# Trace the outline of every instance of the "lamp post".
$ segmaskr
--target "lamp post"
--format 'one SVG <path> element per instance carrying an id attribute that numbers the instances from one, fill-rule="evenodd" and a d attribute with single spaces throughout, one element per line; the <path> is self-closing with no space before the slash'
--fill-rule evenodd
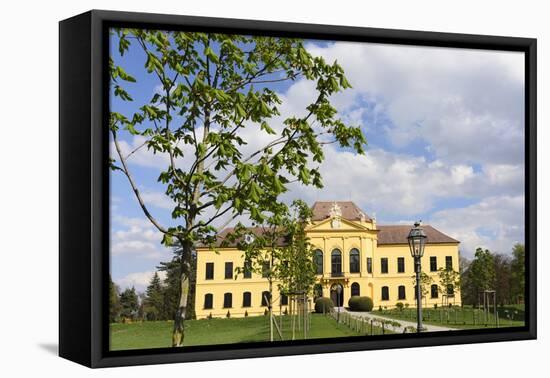
<path id="1" fill-rule="evenodd" d="M 339 284 L 337 284 L 335 288 L 336 294 L 337 304 L 336 302 L 337 308 L 337 324 L 339 324 L 340 312 L 340 297 L 342 290 L 342 286 Z"/>
<path id="2" fill-rule="evenodd" d="M 408 237 L 407 237 L 411 255 L 414 259 L 416 278 L 416 288 L 417 310 L 417 332 L 422 332 L 424 329 L 422 325 L 422 306 L 421 299 L 422 301 L 421 280 L 421 257 L 423 256 L 425 244 L 427 239 L 427 237 L 424 231 L 420 226 L 420 221 L 418 221 L 410 231 Z"/>

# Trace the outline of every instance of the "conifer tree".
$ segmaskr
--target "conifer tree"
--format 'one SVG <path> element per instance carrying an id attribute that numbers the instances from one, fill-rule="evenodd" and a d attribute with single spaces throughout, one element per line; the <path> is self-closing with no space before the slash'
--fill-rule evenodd
<path id="1" fill-rule="evenodd" d="M 130 288 L 128 288 L 123 291 L 120 296 L 121 314 L 122 317 L 134 320 L 137 316 L 139 307 L 139 303 L 137 294 L 135 289 L 133 286 Z"/>
<path id="2" fill-rule="evenodd" d="M 161 282 L 158 272 L 155 272 L 151 280 L 149 285 L 146 290 L 146 296 L 144 300 L 144 309 L 145 315 L 147 320 L 157 320 L 161 319 L 164 308 L 163 288 Z"/>
<path id="3" fill-rule="evenodd" d="M 111 277 L 109 274 L 109 322 L 117 322 L 120 317 L 121 310 L 120 299 L 119 289 L 117 285 L 113 282 Z"/>

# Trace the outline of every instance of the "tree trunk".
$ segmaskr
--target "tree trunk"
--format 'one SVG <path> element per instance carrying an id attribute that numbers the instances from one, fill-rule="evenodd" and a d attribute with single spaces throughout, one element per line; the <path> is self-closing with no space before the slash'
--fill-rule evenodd
<path id="1" fill-rule="evenodd" d="M 272 280 L 273 279 L 269 278 L 269 300 L 268 304 L 270 323 L 270 341 L 272 342 L 274 341 L 273 324 L 273 320 L 272 301 Z"/>
<path id="2" fill-rule="evenodd" d="M 186 317 L 188 304 L 188 300 L 190 292 L 190 278 L 191 268 L 190 264 L 191 258 L 192 246 L 191 242 L 186 241 L 181 242 L 183 251 L 181 258 L 181 272 L 180 295 L 179 305 L 175 315 L 172 339 L 172 347 L 179 347 L 183 346 L 185 333 L 184 332 L 184 322 Z"/>

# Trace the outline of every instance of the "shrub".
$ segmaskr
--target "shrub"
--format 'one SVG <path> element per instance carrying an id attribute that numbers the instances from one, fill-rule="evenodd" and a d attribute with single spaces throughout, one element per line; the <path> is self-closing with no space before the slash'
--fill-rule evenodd
<path id="1" fill-rule="evenodd" d="M 318 313 L 325 313 L 330 312 L 330 311 L 334 306 L 334 304 L 330 298 L 326 297 L 319 297 L 315 302 L 315 312 Z"/>
<path id="2" fill-rule="evenodd" d="M 286 307 L 283 313 L 283 315 L 288 315 L 288 310 Z"/>
<path id="3" fill-rule="evenodd" d="M 382 312 L 381 311 L 383 310 L 381 305 L 379 305 L 378 311 Z"/>
<path id="4" fill-rule="evenodd" d="M 229 309 L 226 315 L 226 318 L 230 318 L 231 316 Z"/>
<path id="5" fill-rule="evenodd" d="M 348 304 L 350 310 L 355 311 L 365 311 L 367 312 L 372 310 L 373 306 L 373 302 L 371 298 L 366 296 L 353 296 L 349 299 Z"/>
<path id="6" fill-rule="evenodd" d="M 265 309 L 264 312 L 264 316 L 267 316 L 269 313 L 268 309 Z"/>
<path id="7" fill-rule="evenodd" d="M 401 302 L 397 302 L 395 306 L 396 306 L 396 308 L 400 311 L 402 311 L 404 307 L 404 304 Z"/>
<path id="8" fill-rule="evenodd" d="M 406 326 L 408 327 L 404 327 L 403 332 L 404 333 L 416 333 L 416 328 L 413 326 Z"/>
<path id="9" fill-rule="evenodd" d="M 248 313 L 246 309 L 245 312 L 244 317 L 248 317 Z"/>
<path id="10" fill-rule="evenodd" d="M 435 308 L 433 309 L 437 309 L 438 307 L 437 303 L 435 303 L 433 307 Z"/>

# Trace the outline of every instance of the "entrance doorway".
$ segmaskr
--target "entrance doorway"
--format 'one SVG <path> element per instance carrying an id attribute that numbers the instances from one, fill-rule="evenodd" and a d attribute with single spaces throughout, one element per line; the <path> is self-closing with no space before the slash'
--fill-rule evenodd
<path id="1" fill-rule="evenodd" d="M 342 285 L 338 283 L 332 285 L 330 291 L 331 299 L 334 304 L 338 307 L 342 307 L 343 305 L 344 289 Z"/>

